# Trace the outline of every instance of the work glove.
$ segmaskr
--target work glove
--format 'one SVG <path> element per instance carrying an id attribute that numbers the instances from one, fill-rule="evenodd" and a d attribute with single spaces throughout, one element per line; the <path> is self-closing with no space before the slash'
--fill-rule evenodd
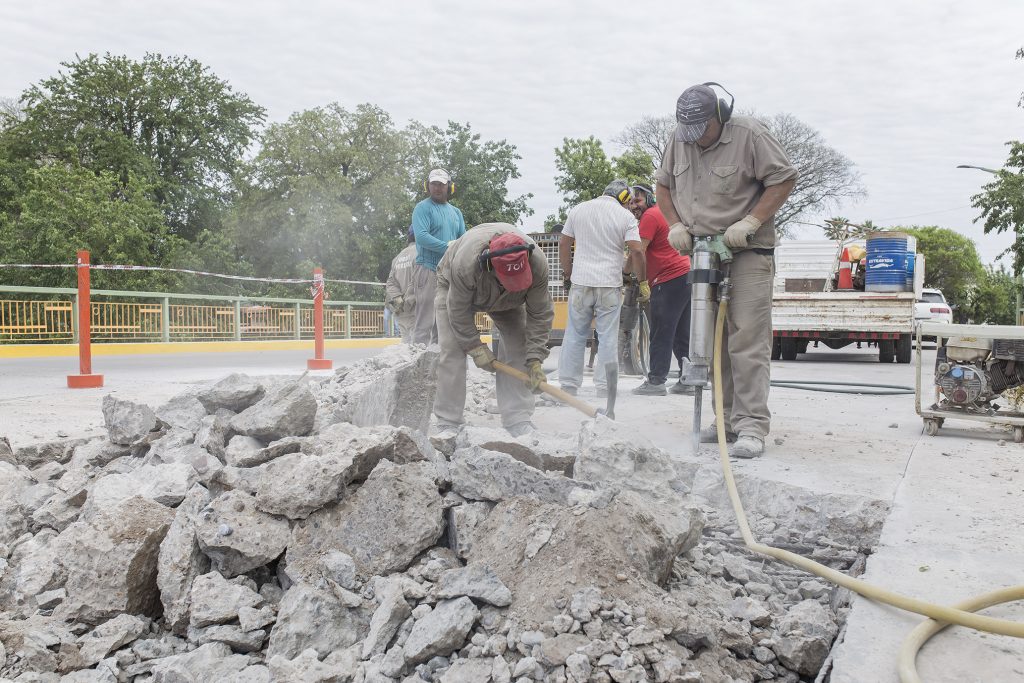
<path id="1" fill-rule="evenodd" d="M 637 303 L 645 303 L 649 301 L 651 297 L 651 289 L 648 281 L 644 280 L 639 283 L 639 295 L 637 299 Z"/>
<path id="2" fill-rule="evenodd" d="M 564 278 L 563 281 L 563 287 L 565 291 L 566 294 L 568 294 L 571 288 L 572 283 L 571 282 L 571 278 Z"/>
<path id="3" fill-rule="evenodd" d="M 404 301 L 404 297 L 400 295 L 393 298 L 390 303 L 390 308 L 393 313 L 398 314 L 403 311 Z"/>
<path id="4" fill-rule="evenodd" d="M 683 253 L 692 252 L 693 248 L 693 238 L 689 228 L 684 225 L 680 221 L 670 226 L 668 238 L 670 245 L 678 251 Z"/>
<path id="5" fill-rule="evenodd" d="M 469 351 L 468 353 L 472 358 L 478 368 L 491 372 L 496 372 L 493 364 L 496 358 L 488 347 L 481 343 L 480 345 Z"/>
<path id="6" fill-rule="evenodd" d="M 724 241 L 727 246 L 734 249 L 738 249 L 747 248 L 749 240 L 762 224 L 760 220 L 748 213 L 744 218 L 728 227 L 724 234 Z"/>
<path id="7" fill-rule="evenodd" d="M 546 382 L 546 376 L 542 368 L 541 360 L 531 359 L 527 361 L 527 370 L 528 378 L 527 385 L 533 393 L 540 393 L 540 385 Z"/>

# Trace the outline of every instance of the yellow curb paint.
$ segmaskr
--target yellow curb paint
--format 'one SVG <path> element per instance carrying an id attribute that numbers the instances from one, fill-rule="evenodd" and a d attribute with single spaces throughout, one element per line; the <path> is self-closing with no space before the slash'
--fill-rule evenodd
<path id="1" fill-rule="evenodd" d="M 270 351 L 293 350 L 309 350 L 312 358 L 313 340 L 276 340 L 277 341 L 149 343 L 125 343 L 91 344 L 93 356 L 157 354 Z M 13 344 L 0 346 L 0 359 L 60 357 L 78 356 L 78 344 Z M 325 339 L 325 349 L 356 349 L 381 348 L 401 343 L 399 338 L 372 338 L 368 339 Z M 486 344 L 492 340 L 488 334 L 480 338 Z"/>

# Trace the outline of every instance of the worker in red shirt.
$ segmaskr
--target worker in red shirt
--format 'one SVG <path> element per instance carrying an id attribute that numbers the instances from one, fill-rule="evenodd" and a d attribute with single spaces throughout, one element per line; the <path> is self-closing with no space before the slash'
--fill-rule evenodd
<path id="1" fill-rule="evenodd" d="M 651 325 L 649 374 L 647 379 L 632 391 L 636 395 L 666 396 L 666 382 L 673 354 L 681 367 L 683 358 L 688 356 L 689 347 L 691 287 L 685 276 L 690 271 L 690 259 L 671 246 L 668 239 L 669 227 L 660 209 L 655 203 L 655 193 L 648 185 L 633 185 L 633 201 L 630 208 L 639 221 L 639 231 L 648 266 L 648 280 L 651 287 L 650 310 Z M 677 381 L 668 391 L 675 394 L 693 394 L 692 388 Z"/>

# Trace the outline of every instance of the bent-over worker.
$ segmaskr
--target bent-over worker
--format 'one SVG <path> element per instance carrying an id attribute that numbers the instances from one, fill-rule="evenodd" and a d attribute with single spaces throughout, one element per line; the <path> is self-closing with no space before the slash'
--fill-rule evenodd
<path id="1" fill-rule="evenodd" d="M 415 319 L 416 303 L 413 281 L 415 262 L 417 255 L 417 250 L 414 231 L 411 226 L 408 235 L 408 245 L 393 259 L 386 284 L 385 303 L 386 307 L 395 317 L 403 343 L 411 343 Z"/>
<path id="2" fill-rule="evenodd" d="M 548 285 L 548 265 L 545 256 L 532 240 L 507 223 L 481 224 L 451 244 L 438 265 L 435 305 L 440 348 L 434 409 L 438 430 L 456 429 L 462 425 L 466 394 L 466 356 L 470 355 L 477 367 L 494 372 L 493 361 L 498 360 L 529 374 L 529 385 L 501 373 L 496 376 L 497 401 L 503 427 L 516 437 L 535 430 L 531 421 L 535 402 L 532 393 L 546 380 L 541 364 L 548 355 L 547 343 L 554 312 Z M 485 312 L 490 316 L 500 336 L 497 358 L 481 340 L 475 321 L 477 312 Z"/>

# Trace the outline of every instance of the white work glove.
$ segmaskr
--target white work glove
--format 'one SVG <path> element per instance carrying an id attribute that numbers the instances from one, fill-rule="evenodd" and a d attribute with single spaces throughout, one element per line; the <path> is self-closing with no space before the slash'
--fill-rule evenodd
<path id="1" fill-rule="evenodd" d="M 727 246 L 733 249 L 738 249 L 747 248 L 749 240 L 762 224 L 760 220 L 749 214 L 747 216 L 728 227 L 724 234 L 724 241 Z"/>
<path id="2" fill-rule="evenodd" d="M 693 238 L 689 228 L 680 222 L 672 224 L 669 230 L 668 239 L 671 246 L 680 252 L 691 252 L 693 249 Z"/>

